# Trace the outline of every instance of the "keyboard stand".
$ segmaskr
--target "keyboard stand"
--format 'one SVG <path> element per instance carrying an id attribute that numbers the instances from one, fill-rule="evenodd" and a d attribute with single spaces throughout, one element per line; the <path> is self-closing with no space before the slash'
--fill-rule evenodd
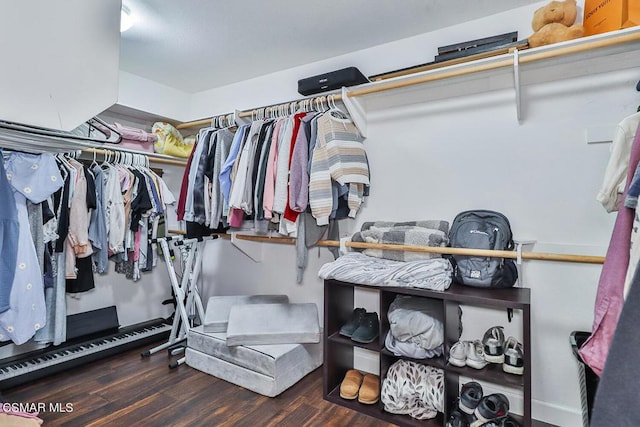
<path id="1" fill-rule="evenodd" d="M 175 355 L 182 353 L 186 347 L 186 338 L 196 315 L 202 323 L 204 316 L 204 309 L 197 285 L 197 281 L 200 274 L 206 241 L 218 237 L 212 236 L 190 239 L 185 239 L 168 236 L 163 238 L 152 239 L 152 243 L 158 243 L 161 247 L 166 264 L 171 284 L 176 300 L 176 309 L 169 338 L 167 342 L 141 353 L 141 357 L 149 357 L 154 354 L 165 349 L 169 349 L 169 355 Z M 168 241 L 176 240 L 175 246 L 184 246 L 186 255 L 181 283 L 179 283 L 171 258 Z M 182 357 L 168 364 L 172 369 L 184 363 L 186 358 Z"/>

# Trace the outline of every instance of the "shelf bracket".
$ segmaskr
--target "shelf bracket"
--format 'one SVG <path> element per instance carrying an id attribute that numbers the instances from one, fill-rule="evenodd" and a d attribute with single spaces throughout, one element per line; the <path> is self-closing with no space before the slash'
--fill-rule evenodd
<path id="1" fill-rule="evenodd" d="M 231 238 L 230 240 L 233 246 L 234 246 L 251 259 L 255 262 L 262 262 L 263 258 L 263 244 L 259 242 L 254 242 L 246 240 L 241 240 L 236 237 L 237 233 L 231 233 Z"/>
<path id="2" fill-rule="evenodd" d="M 524 247 L 526 247 L 531 251 L 537 240 L 514 240 L 517 256 L 516 259 L 516 267 L 518 271 L 517 287 L 524 287 L 524 266 L 522 263 L 522 252 Z"/>
<path id="3" fill-rule="evenodd" d="M 367 137 L 367 117 L 366 112 L 362 104 L 362 102 L 355 97 L 350 97 L 350 91 L 346 87 L 342 87 L 341 97 L 342 101 L 346 108 L 352 120 L 358 129 L 360 133 L 363 137 Z"/>
<path id="4" fill-rule="evenodd" d="M 521 89 L 520 85 L 519 52 L 517 48 L 513 50 L 513 58 L 514 78 L 515 98 L 517 119 L 520 124 L 522 118 L 521 109 Z"/>

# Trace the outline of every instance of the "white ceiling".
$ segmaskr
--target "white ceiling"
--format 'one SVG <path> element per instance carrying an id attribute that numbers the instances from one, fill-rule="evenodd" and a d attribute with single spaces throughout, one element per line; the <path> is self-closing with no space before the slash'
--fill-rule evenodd
<path id="1" fill-rule="evenodd" d="M 197 92 L 404 38 L 533 3 L 540 0 L 333 0 L 311 1 L 297 0 L 123 0 L 136 20 L 134 27 L 121 35 L 120 69 L 189 93 Z"/>

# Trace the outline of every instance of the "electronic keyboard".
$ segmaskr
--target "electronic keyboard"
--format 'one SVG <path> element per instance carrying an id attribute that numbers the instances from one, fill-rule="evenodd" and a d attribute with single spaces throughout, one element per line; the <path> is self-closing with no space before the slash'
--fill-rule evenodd
<path id="1" fill-rule="evenodd" d="M 58 346 L 50 347 L 21 355 L 6 363 L 0 365 L 0 389 L 6 389 L 12 387 L 87 363 L 129 350 L 140 346 L 168 338 L 172 326 L 165 323 L 163 319 L 157 319 L 126 327 L 120 328 L 114 333 L 97 337 L 80 339 L 66 342 Z"/>

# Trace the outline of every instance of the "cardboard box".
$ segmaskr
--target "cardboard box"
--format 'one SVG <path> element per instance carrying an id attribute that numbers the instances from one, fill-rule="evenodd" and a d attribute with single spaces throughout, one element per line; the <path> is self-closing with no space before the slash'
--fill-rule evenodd
<path id="1" fill-rule="evenodd" d="M 585 0 L 583 24 L 585 31 L 585 36 L 618 30 L 624 28 L 640 25 L 640 0 Z"/>

